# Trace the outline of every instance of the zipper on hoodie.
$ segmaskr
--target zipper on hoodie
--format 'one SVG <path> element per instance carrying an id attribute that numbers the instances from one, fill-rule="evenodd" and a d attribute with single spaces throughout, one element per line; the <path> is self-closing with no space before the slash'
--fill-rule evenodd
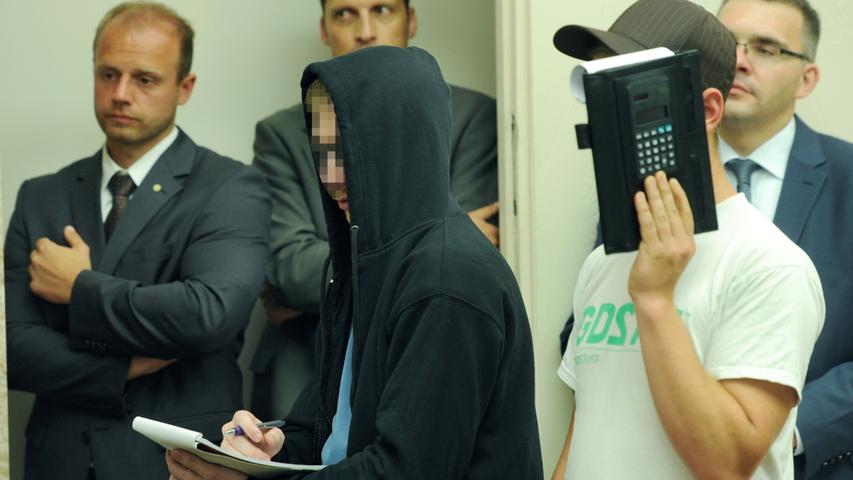
<path id="1" fill-rule="evenodd" d="M 359 292 L 357 250 L 357 242 L 359 230 L 359 225 L 353 225 L 350 227 L 351 255 L 352 289 L 352 316 L 351 323 L 352 327 L 353 343 L 352 382 L 350 396 L 350 401 L 356 384 L 355 379 L 355 374 L 360 363 L 357 363 L 359 347 L 358 336 L 359 300 Z"/>
<path id="2" fill-rule="evenodd" d="M 326 303 L 327 291 L 331 289 L 334 283 L 334 278 L 327 281 L 328 277 L 328 273 L 331 263 L 331 255 L 329 255 L 324 262 L 322 274 L 319 310 L 320 324 L 318 327 L 321 332 L 324 330 L 322 325 L 327 314 L 326 309 Z M 322 426 L 322 418 L 318 411 L 314 416 L 314 421 L 313 440 L 314 444 L 313 455 L 313 461 L 317 464 L 321 463 L 321 454 L 323 443 L 321 432 Z M 321 382 L 318 383 L 318 402 L 324 401 L 326 387 L 323 387 L 322 383 L 328 383 L 321 378 Z M 317 373 L 321 375 L 325 371 L 325 364 L 327 363 L 326 354 L 320 356 L 320 364 L 318 367 Z M 325 349 L 323 343 L 328 344 L 328 338 L 321 338 L 321 344 L 320 349 L 322 353 Z"/>
<path id="3" fill-rule="evenodd" d="M 351 321 L 353 341 L 353 357 L 352 370 L 353 380 L 349 397 L 352 405 L 352 396 L 356 382 L 354 374 L 357 370 L 356 362 L 358 347 L 357 336 L 358 300 L 358 262 L 356 261 L 357 241 L 359 229 L 358 225 L 351 225 L 350 230 L 351 251 L 352 299 L 352 317 Z M 331 255 L 325 260 L 322 276 L 322 285 L 320 307 L 320 319 L 321 325 L 328 314 L 326 302 L 327 290 L 331 290 L 334 286 L 334 276 L 328 280 L 328 269 L 331 262 Z M 322 420 L 319 414 L 314 417 L 314 461 L 319 464 L 321 460 L 321 452 L 324 441 L 321 437 L 320 432 Z M 326 355 L 321 355 L 318 373 L 325 371 Z M 318 400 L 322 402 L 325 395 L 321 395 Z"/>

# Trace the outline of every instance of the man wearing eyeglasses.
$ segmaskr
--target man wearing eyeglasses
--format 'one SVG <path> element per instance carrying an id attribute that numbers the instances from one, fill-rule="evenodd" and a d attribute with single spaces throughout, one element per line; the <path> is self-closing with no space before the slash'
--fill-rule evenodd
<path id="1" fill-rule="evenodd" d="M 736 77 L 726 103 L 721 129 L 720 153 L 731 181 L 769 218 L 810 256 L 819 273 L 826 301 L 825 323 L 811 358 L 793 440 L 797 479 L 853 479 L 853 321 L 853 279 L 849 273 L 853 263 L 853 145 L 814 131 L 795 115 L 795 102 L 813 92 L 820 78 L 820 70 L 814 62 L 820 31 L 819 16 L 806 0 L 725 0 L 718 14 L 719 19 L 733 35 L 738 45 Z"/>

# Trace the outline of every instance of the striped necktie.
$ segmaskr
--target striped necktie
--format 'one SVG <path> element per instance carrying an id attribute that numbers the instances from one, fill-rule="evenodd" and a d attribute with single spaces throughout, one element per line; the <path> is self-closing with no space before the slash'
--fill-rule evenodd
<path id="1" fill-rule="evenodd" d="M 737 191 L 744 194 L 747 200 L 751 202 L 751 177 L 754 172 L 762 167 L 751 160 L 747 159 L 734 159 L 729 161 L 725 164 L 726 168 L 733 172 L 737 181 Z"/>
<path id="2" fill-rule="evenodd" d="M 107 188 L 113 196 L 113 205 L 104 224 L 106 239 L 108 242 L 129 202 L 129 197 L 136 187 L 135 183 L 129 175 L 120 172 L 116 172 L 109 181 Z"/>

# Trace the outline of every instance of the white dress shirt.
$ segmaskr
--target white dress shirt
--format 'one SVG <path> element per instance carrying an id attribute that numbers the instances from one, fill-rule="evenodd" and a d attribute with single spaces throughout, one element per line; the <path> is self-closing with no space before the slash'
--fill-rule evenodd
<path id="1" fill-rule="evenodd" d="M 120 167 L 111 157 L 105 144 L 102 149 L 102 174 L 101 205 L 102 221 L 105 222 L 113 203 L 113 197 L 108 188 L 108 184 L 113 175 L 117 172 L 122 172 L 130 176 L 137 187 L 141 185 L 146 176 L 159 158 L 174 142 L 178 135 L 178 129 L 173 126 L 171 132 L 161 141 L 149 150 L 126 170 Z M 133 197 L 132 193 L 129 198 Z"/>
<path id="2" fill-rule="evenodd" d="M 751 178 L 751 203 L 767 217 L 772 221 L 774 218 L 783 182 L 785 172 L 796 133 L 796 124 L 793 117 L 785 127 L 751 153 L 745 156 L 741 156 L 728 144 L 721 137 L 719 144 L 720 158 L 726 163 L 734 159 L 749 159 L 762 168 L 756 169 Z M 732 185 L 738 185 L 734 173 L 726 169 L 726 173 Z"/>

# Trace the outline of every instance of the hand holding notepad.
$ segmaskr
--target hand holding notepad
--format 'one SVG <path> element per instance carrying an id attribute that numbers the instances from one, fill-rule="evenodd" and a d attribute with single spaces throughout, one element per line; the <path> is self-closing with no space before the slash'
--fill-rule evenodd
<path id="1" fill-rule="evenodd" d="M 136 417 L 133 422 L 133 429 L 169 450 L 181 449 L 188 452 L 208 462 L 220 465 L 260 478 L 270 478 L 287 473 L 313 471 L 321 470 L 324 465 L 305 465 L 259 460 L 234 451 L 224 449 L 205 439 L 201 433 L 186 429 L 173 425 L 141 417 Z"/>

